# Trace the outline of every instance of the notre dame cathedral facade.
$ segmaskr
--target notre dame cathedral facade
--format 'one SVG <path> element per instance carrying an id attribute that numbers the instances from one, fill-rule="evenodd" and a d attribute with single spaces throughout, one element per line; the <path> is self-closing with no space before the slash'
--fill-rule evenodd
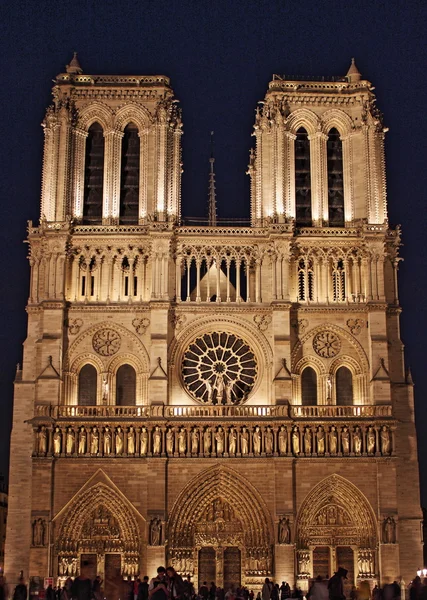
<path id="1" fill-rule="evenodd" d="M 352 64 L 346 76 L 307 81 L 275 75 L 256 114 L 248 172 L 251 182 L 250 225 L 222 226 L 212 217 L 206 224 L 189 226 L 181 219 L 181 115 L 167 76 L 97 76 L 84 74 L 75 56 L 65 72 L 57 76 L 44 122 L 44 151 L 40 224 L 27 226 L 31 277 L 28 305 L 28 331 L 21 368 L 16 373 L 5 572 L 9 580 L 50 576 L 61 579 L 78 574 L 83 558 L 104 578 L 106 598 L 118 598 L 120 578 L 153 573 L 159 564 L 170 563 L 181 573 L 227 587 L 240 584 L 258 589 L 266 576 L 306 588 L 310 577 L 331 574 L 338 565 L 349 569 L 349 582 L 410 579 L 422 562 L 417 456 L 412 383 L 405 371 L 399 328 L 398 272 L 400 231 L 389 226 L 387 218 L 383 123 L 371 86 Z"/>

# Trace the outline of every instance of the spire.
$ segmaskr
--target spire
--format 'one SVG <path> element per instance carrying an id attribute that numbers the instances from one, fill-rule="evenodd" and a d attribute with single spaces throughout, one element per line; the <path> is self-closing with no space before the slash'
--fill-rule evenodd
<path id="1" fill-rule="evenodd" d="M 361 77 L 361 74 L 358 69 L 355 63 L 355 59 L 353 58 L 352 58 L 350 67 L 348 71 L 346 76 L 348 80 L 350 83 L 354 83 L 360 81 Z"/>
<path id="2" fill-rule="evenodd" d="M 208 207 L 208 216 L 209 226 L 217 226 L 217 214 L 216 199 L 215 178 L 214 165 L 215 161 L 214 154 L 214 133 L 212 130 L 210 137 L 211 143 L 211 153 L 209 161 L 210 165 L 209 180 Z"/>
<path id="3" fill-rule="evenodd" d="M 83 71 L 78 60 L 77 56 L 77 52 L 74 52 L 74 54 L 72 60 L 71 60 L 69 65 L 66 65 L 66 72 L 70 74 L 79 74 L 83 73 Z"/>

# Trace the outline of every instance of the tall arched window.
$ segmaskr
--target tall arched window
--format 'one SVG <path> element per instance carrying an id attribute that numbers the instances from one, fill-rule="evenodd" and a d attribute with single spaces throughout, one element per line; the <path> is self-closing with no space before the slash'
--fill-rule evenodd
<path id="1" fill-rule="evenodd" d="M 302 373 L 301 379 L 302 401 L 302 406 L 311 406 L 317 404 L 317 375 L 315 371 L 312 367 L 306 367 Z"/>
<path id="2" fill-rule="evenodd" d="M 314 301 L 314 278 L 313 261 L 310 259 L 301 259 L 298 264 L 298 299 L 301 301 Z"/>
<path id="3" fill-rule="evenodd" d="M 334 227 L 344 227 L 344 200 L 343 169 L 342 143 L 339 132 L 334 127 L 329 133 L 327 143 L 327 159 L 328 181 L 328 204 L 329 226 Z"/>
<path id="4" fill-rule="evenodd" d="M 128 364 L 124 364 L 118 369 L 116 379 L 116 404 L 120 406 L 131 406 L 136 404 L 136 373 L 134 368 Z"/>
<path id="5" fill-rule="evenodd" d="M 90 364 L 85 364 L 79 372 L 78 385 L 78 404 L 82 406 L 94 406 L 97 402 L 97 372 L 94 366 Z"/>
<path id="6" fill-rule="evenodd" d="M 140 140 L 137 127 L 131 123 L 125 127 L 122 143 L 121 168 L 120 193 L 120 222 L 126 224 L 134 224 L 138 222 L 139 194 L 139 178 L 140 156 Z"/>
<path id="7" fill-rule="evenodd" d="M 339 259 L 341 260 L 334 262 L 332 269 L 333 297 L 334 302 L 341 302 L 346 300 L 345 275 L 345 269 L 343 260 Z"/>
<path id="8" fill-rule="evenodd" d="M 102 128 L 100 124 L 95 122 L 91 126 L 88 131 L 88 135 L 86 141 L 85 166 L 83 219 L 84 223 L 93 224 L 102 224 L 103 185 L 104 173 L 104 137 Z"/>
<path id="9" fill-rule="evenodd" d="M 349 406 L 353 404 L 353 388 L 352 373 L 347 367 L 343 366 L 337 370 L 336 375 L 336 404 L 343 406 Z"/>
<path id="10" fill-rule="evenodd" d="M 311 196 L 311 178 L 310 155 L 310 143 L 307 131 L 303 128 L 299 128 L 296 134 L 295 147 L 295 182 L 296 222 L 296 226 L 312 226 Z"/>

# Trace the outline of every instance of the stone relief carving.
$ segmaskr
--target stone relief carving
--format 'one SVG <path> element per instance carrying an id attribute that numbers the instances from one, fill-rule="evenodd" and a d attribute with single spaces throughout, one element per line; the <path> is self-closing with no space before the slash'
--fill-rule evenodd
<path id="1" fill-rule="evenodd" d="M 383 522 L 383 542 L 387 544 L 392 544 L 396 543 L 396 524 L 393 516 L 388 516 L 390 517 L 385 518 Z"/>
<path id="2" fill-rule="evenodd" d="M 281 544 L 290 544 L 291 542 L 291 536 L 289 520 L 288 518 L 282 517 L 279 522 L 278 527 L 278 543 Z"/>
<path id="3" fill-rule="evenodd" d="M 68 327 L 70 335 L 75 335 L 79 333 L 81 326 L 82 328 L 83 323 L 82 319 L 78 318 L 74 319 L 72 319 L 69 323 Z"/>
<path id="4" fill-rule="evenodd" d="M 266 331 L 268 328 L 272 320 L 271 316 L 267 314 L 263 315 L 256 315 L 252 318 L 260 331 Z"/>
<path id="5" fill-rule="evenodd" d="M 105 328 L 100 330 L 95 333 L 92 339 L 92 344 L 95 351 L 102 356 L 111 356 L 117 353 L 120 348 L 121 344 L 121 340 L 120 336 L 116 331 L 112 329 Z"/>
<path id="6" fill-rule="evenodd" d="M 151 520 L 150 525 L 150 546 L 157 546 L 161 545 L 162 524 L 161 520 L 157 517 L 156 517 Z"/>
<path id="7" fill-rule="evenodd" d="M 313 348 L 317 354 L 323 358 L 331 358 L 337 355 L 341 348 L 341 342 L 339 336 L 333 332 L 329 331 L 323 331 L 325 332 L 320 332 L 314 336 L 313 341 Z"/>
<path id="8" fill-rule="evenodd" d="M 298 334 L 303 334 L 307 328 L 310 322 L 306 319 L 302 319 L 296 320 L 298 319 L 293 319 L 291 322 L 291 326 L 296 330 Z"/>
<path id="9" fill-rule="evenodd" d="M 348 319 L 347 321 L 347 325 L 353 335 L 359 335 L 361 331 L 364 326 L 364 321 L 361 319 Z"/>
<path id="10" fill-rule="evenodd" d="M 46 521 L 41 518 L 35 518 L 32 523 L 32 546 L 37 547 L 43 547 L 47 544 L 46 535 Z"/>
<path id="11" fill-rule="evenodd" d="M 150 324 L 150 320 L 147 318 L 135 318 L 132 320 L 132 324 L 137 334 L 142 335 L 145 333 Z"/>

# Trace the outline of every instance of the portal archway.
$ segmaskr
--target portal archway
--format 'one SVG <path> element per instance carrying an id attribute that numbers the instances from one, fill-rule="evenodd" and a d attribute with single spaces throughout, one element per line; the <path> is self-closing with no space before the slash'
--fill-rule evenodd
<path id="1" fill-rule="evenodd" d="M 271 517 L 260 495 L 254 487 L 237 472 L 227 467 L 217 466 L 202 472 L 187 484 L 174 503 L 169 519 L 168 562 L 183 575 L 190 574 L 197 580 L 204 566 L 213 563 L 204 559 L 208 556 L 215 554 L 215 577 L 217 585 L 221 587 L 232 584 L 230 577 L 237 578 L 236 584 L 257 585 L 261 584 L 264 578 L 272 575 L 274 538 Z M 240 578 L 236 573 L 240 568 Z"/>

